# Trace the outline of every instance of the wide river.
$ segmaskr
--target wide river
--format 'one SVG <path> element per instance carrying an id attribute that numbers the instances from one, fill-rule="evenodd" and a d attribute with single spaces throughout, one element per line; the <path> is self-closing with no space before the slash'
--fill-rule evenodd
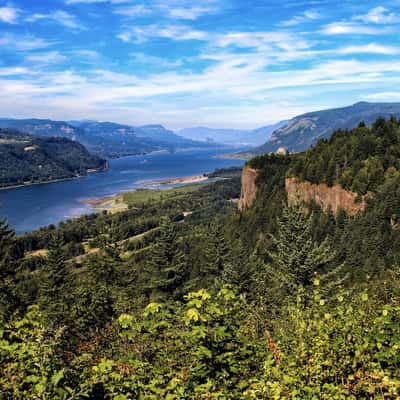
<path id="1" fill-rule="evenodd" d="M 215 157 L 216 155 L 233 151 L 232 149 L 193 150 L 182 151 L 171 154 L 152 154 L 141 156 L 130 156 L 110 161 L 110 169 L 106 172 L 97 173 L 78 179 L 3 190 L 0 190 L 0 218 L 6 218 L 18 234 L 37 229 L 42 226 L 54 224 L 67 219 L 91 212 L 90 206 L 82 203 L 82 199 L 110 196 L 125 191 L 146 186 L 146 181 L 167 178 L 191 176 L 211 172 L 218 168 L 243 165 L 244 161 L 219 158 Z"/>

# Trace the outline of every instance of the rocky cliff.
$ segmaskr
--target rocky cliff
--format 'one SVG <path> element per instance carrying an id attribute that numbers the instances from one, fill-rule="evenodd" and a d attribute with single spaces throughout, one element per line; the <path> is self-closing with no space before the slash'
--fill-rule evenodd
<path id="1" fill-rule="evenodd" d="M 356 200 L 358 194 L 344 189 L 339 185 L 335 185 L 331 187 L 325 184 L 313 184 L 309 182 L 300 181 L 296 178 L 286 178 L 285 182 L 285 186 L 288 197 L 288 204 L 291 205 L 297 200 L 307 203 L 314 200 L 325 211 L 331 210 L 336 214 L 340 209 L 344 209 L 349 215 L 354 215 L 365 209 L 365 199 L 363 198 L 358 203 Z M 241 211 L 250 207 L 255 200 L 257 191 L 256 180 L 258 174 L 256 169 L 245 166 L 242 175 L 242 191 L 238 206 Z"/>
<path id="2" fill-rule="evenodd" d="M 241 181 L 242 183 L 241 196 L 238 204 L 239 210 L 243 210 L 251 206 L 256 198 L 257 186 L 256 187 L 257 170 L 254 169 L 247 166 L 246 165 L 243 169 Z"/>
<path id="3" fill-rule="evenodd" d="M 340 209 L 344 209 L 349 215 L 355 215 L 365 208 L 365 199 L 361 199 L 361 202 L 356 202 L 357 194 L 353 192 L 345 190 L 339 185 L 335 185 L 330 187 L 325 184 L 313 184 L 309 182 L 302 182 L 295 178 L 287 178 L 285 182 L 286 191 L 288 196 L 288 204 L 291 205 L 297 200 L 307 203 L 314 200 L 325 211 L 331 210 L 336 214 Z"/>

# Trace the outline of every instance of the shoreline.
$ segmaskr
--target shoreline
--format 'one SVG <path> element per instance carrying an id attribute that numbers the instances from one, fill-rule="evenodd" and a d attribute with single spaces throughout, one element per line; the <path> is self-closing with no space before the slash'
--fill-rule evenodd
<path id="1" fill-rule="evenodd" d="M 74 176 L 70 177 L 54 179 L 41 182 L 34 182 L 25 184 L 25 183 L 0 187 L 0 191 L 28 187 L 38 185 L 42 185 L 46 184 L 55 183 L 72 180 L 79 179 L 95 173 L 105 172 L 109 170 L 108 164 L 108 160 L 106 164 L 104 167 L 97 169 L 93 169 L 87 170 L 85 175 Z"/>
<path id="2" fill-rule="evenodd" d="M 204 175 L 198 175 L 182 177 L 176 177 L 156 179 L 140 181 L 139 183 L 142 184 L 149 186 L 154 185 L 175 185 L 184 184 L 182 185 L 189 184 L 203 182 L 209 179 L 208 175 L 206 174 L 202 174 Z"/>
<path id="3" fill-rule="evenodd" d="M 128 205 L 123 200 L 124 193 L 140 190 L 165 190 L 160 186 L 165 185 L 181 185 L 179 187 L 204 182 L 210 179 L 207 174 L 199 175 L 183 177 L 164 178 L 153 180 L 143 181 L 139 182 L 142 186 L 144 183 L 148 187 L 144 186 L 138 187 L 123 191 L 110 196 L 89 198 L 81 199 L 80 202 L 89 206 L 92 210 L 100 212 L 106 210 L 106 211 L 115 212 L 124 211 L 128 209 Z M 160 187 L 156 188 L 150 186 L 156 186 L 156 185 Z M 165 189 L 171 189 L 170 187 L 166 187 Z"/>

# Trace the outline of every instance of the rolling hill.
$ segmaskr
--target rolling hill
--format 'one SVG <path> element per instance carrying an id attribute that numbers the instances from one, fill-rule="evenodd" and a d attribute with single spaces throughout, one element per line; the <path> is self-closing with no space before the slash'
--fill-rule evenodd
<path id="1" fill-rule="evenodd" d="M 59 137 L 53 137 L 35 136 L 22 133 L 12 130 L 0 129 L 0 187 L 38 183 L 61 179 L 65 179 L 82 176 L 95 171 L 106 169 L 107 165 L 106 161 L 97 156 L 90 154 L 84 146 L 67 138 Z"/>

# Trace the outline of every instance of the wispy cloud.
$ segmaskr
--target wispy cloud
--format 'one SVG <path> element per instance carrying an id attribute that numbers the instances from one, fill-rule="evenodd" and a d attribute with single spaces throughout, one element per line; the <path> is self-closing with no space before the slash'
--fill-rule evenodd
<path id="1" fill-rule="evenodd" d="M 281 24 L 280 25 L 289 27 L 290 26 L 294 26 L 299 24 L 317 20 L 321 18 L 322 17 L 320 13 L 314 10 L 306 10 L 306 11 L 299 15 L 297 15 L 288 20 L 281 22 Z"/>
<path id="2" fill-rule="evenodd" d="M 354 46 L 349 46 L 340 48 L 333 50 L 338 54 L 344 55 L 359 54 L 368 54 L 389 55 L 391 56 L 400 54 L 400 47 L 393 46 L 381 45 L 374 43 L 362 45 Z"/>
<path id="3" fill-rule="evenodd" d="M 57 23 L 74 30 L 81 30 L 86 28 L 78 22 L 75 16 L 69 13 L 62 10 L 57 10 L 50 13 L 44 14 L 34 14 L 26 18 L 26 22 L 33 22 L 43 20 L 48 20 L 54 23 Z"/>
<path id="4" fill-rule="evenodd" d="M 195 20 L 202 16 L 210 13 L 215 12 L 216 8 L 212 7 L 190 6 L 191 7 L 183 8 L 169 8 L 168 11 L 169 16 L 174 17 L 172 18 L 191 20 Z"/>
<path id="5" fill-rule="evenodd" d="M 7 7 L 0 7 L 0 22 L 8 23 L 9 24 L 15 24 L 17 21 L 20 11 L 18 8 L 16 8 L 9 6 L 5 6 Z"/>
<path id="6" fill-rule="evenodd" d="M 379 35 L 388 30 L 384 28 L 378 28 L 366 25 L 353 23 L 349 22 L 339 22 L 337 23 L 331 23 L 325 26 L 321 31 L 322 34 L 329 35 L 346 35 L 350 34 L 361 35 Z"/>
<path id="7" fill-rule="evenodd" d="M 378 7 L 371 9 L 368 13 L 360 15 L 354 16 L 353 19 L 359 21 L 367 23 L 382 24 L 393 24 L 399 22 L 400 20 L 399 16 L 392 12 L 391 12 L 386 8 L 382 6 L 378 6 Z"/>
<path id="8" fill-rule="evenodd" d="M 189 26 L 183 25 L 165 25 L 161 26 L 156 24 L 137 27 L 124 31 L 117 35 L 117 37 L 124 42 L 128 42 L 133 41 L 137 43 L 143 43 L 149 39 L 155 37 L 179 41 L 188 40 L 207 40 L 208 36 L 206 32 L 194 29 Z"/>
<path id="9" fill-rule="evenodd" d="M 44 39 L 33 36 L 27 35 L 23 36 L 11 34 L 7 33 L 0 37 L 0 47 L 8 48 L 13 50 L 22 51 L 27 51 L 46 48 L 52 45 L 52 42 Z"/>
<path id="10" fill-rule="evenodd" d="M 145 6 L 141 4 L 137 5 L 128 5 L 121 7 L 116 8 L 112 11 L 116 14 L 131 17 L 143 16 L 148 15 L 152 13 L 152 10 L 148 7 Z"/>
<path id="11" fill-rule="evenodd" d="M 173 61 L 170 61 L 164 58 L 152 55 L 141 53 L 135 52 L 137 53 L 131 53 L 130 55 L 132 59 L 136 62 L 143 64 L 146 64 L 155 66 L 159 68 L 175 68 L 182 65 L 183 64 L 183 60 L 181 59 Z"/>
<path id="12" fill-rule="evenodd" d="M 57 51 L 50 51 L 52 52 L 41 53 L 29 55 L 25 58 L 26 62 L 44 65 L 53 64 L 57 64 L 63 62 L 68 58 Z"/>
<path id="13" fill-rule="evenodd" d="M 365 95 L 361 98 L 373 101 L 400 101 L 400 90 L 399 92 L 395 92 L 391 91 L 393 92 L 381 92 Z"/>

